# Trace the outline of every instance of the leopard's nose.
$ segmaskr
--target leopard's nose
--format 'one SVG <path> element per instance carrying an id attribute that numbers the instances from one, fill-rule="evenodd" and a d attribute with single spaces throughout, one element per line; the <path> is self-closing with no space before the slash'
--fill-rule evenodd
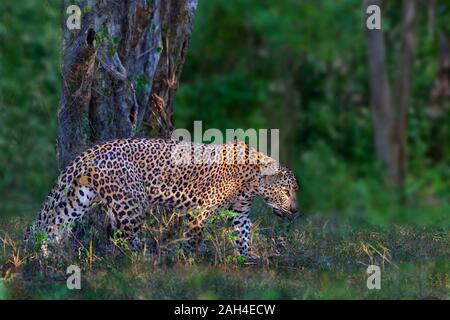
<path id="1" fill-rule="evenodd" d="M 298 207 L 296 202 L 292 202 L 290 208 L 291 213 L 294 214 L 298 213 Z"/>

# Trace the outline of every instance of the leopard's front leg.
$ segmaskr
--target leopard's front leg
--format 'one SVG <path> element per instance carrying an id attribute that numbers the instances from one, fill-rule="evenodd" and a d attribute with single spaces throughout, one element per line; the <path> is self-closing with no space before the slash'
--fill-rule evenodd
<path id="1" fill-rule="evenodd" d="M 240 255 L 247 259 L 251 259 L 255 257 L 251 254 L 250 241 L 250 235 L 251 221 L 249 215 L 252 202 L 250 198 L 241 198 L 240 200 L 233 204 L 231 210 L 237 214 L 233 218 L 232 222 L 233 224 L 233 229 L 236 233 L 236 244 L 239 251 Z"/>
<path id="2" fill-rule="evenodd" d="M 251 222 L 248 213 L 237 213 L 237 215 L 233 217 L 233 228 L 236 233 L 237 238 L 236 239 L 236 244 L 239 251 L 240 255 L 248 259 L 254 258 L 253 257 L 250 252 L 250 230 Z"/>

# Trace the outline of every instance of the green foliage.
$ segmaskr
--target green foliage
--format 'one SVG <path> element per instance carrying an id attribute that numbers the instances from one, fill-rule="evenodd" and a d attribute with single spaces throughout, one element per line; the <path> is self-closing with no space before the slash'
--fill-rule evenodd
<path id="1" fill-rule="evenodd" d="M 58 26 L 60 1 L 34 1 L 20 2 L 6 0 L 0 2 L 0 170 L 0 188 L 2 195 L 0 206 L 0 216 L 9 215 L 28 215 L 37 210 L 56 177 L 58 167 L 56 162 L 55 143 L 57 135 L 57 112 L 60 83 L 59 71 L 60 63 L 60 32 Z"/>

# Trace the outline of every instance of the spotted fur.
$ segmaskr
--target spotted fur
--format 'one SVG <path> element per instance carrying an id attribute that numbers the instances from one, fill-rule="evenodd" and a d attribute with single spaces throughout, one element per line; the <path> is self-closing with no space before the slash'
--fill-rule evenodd
<path id="1" fill-rule="evenodd" d="M 198 213 L 189 219 L 187 236 L 192 239 L 197 239 L 209 217 L 220 208 L 230 209 L 238 214 L 233 219 L 233 225 L 237 235 L 237 246 L 241 255 L 249 257 L 250 227 L 249 211 L 254 197 L 259 195 L 281 216 L 297 212 L 296 198 L 297 184 L 294 176 L 288 168 L 278 167 L 275 160 L 238 141 L 223 145 L 206 145 L 159 139 L 122 139 L 95 146 L 74 159 L 68 167 L 61 173 L 55 186 L 50 193 L 38 215 L 33 230 L 46 233 L 50 241 L 61 241 L 66 237 L 70 230 L 89 210 L 93 203 L 99 202 L 106 206 L 113 230 L 121 230 L 125 238 L 134 242 L 150 206 L 158 205 L 174 209 L 185 209 Z M 209 154 L 209 161 L 192 161 L 197 154 Z"/>

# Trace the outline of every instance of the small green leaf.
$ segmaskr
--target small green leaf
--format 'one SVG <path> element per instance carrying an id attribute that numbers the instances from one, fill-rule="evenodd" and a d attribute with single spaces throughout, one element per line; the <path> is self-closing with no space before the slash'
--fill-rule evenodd
<path id="1" fill-rule="evenodd" d="M 246 260 L 246 259 L 245 257 L 240 255 L 240 256 L 237 257 L 237 262 L 240 264 L 244 264 Z"/>

